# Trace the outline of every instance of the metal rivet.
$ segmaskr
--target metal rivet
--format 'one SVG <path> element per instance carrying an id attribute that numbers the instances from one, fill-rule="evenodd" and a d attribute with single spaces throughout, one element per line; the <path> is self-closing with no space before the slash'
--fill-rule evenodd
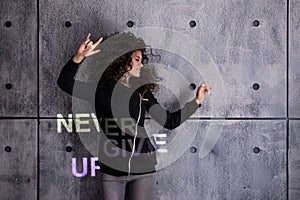
<path id="1" fill-rule="evenodd" d="M 197 148 L 195 147 L 191 147 L 190 150 L 191 153 L 196 153 L 197 152 Z"/>
<path id="2" fill-rule="evenodd" d="M 6 152 L 11 152 L 11 147 L 10 146 L 6 146 L 5 149 Z"/>
<path id="3" fill-rule="evenodd" d="M 189 22 L 190 27 L 195 27 L 196 25 L 196 21 L 193 20 Z"/>
<path id="4" fill-rule="evenodd" d="M 12 84 L 11 83 L 7 83 L 5 86 L 7 90 L 10 90 L 12 88 Z"/>
<path id="5" fill-rule="evenodd" d="M 72 147 L 71 146 L 67 146 L 66 149 L 67 152 L 71 152 L 72 151 Z"/>
<path id="6" fill-rule="evenodd" d="M 257 154 L 260 152 L 260 148 L 256 147 L 254 149 L 253 147 L 253 152 Z"/>
<path id="7" fill-rule="evenodd" d="M 127 24 L 128 27 L 133 27 L 134 23 L 133 21 L 128 21 Z"/>
<path id="8" fill-rule="evenodd" d="M 260 87 L 261 86 L 257 83 L 255 83 L 254 82 L 253 87 L 254 90 L 258 90 Z"/>
<path id="9" fill-rule="evenodd" d="M 71 27 L 71 25 L 72 25 L 70 21 L 67 21 L 66 20 L 65 25 L 67 28 Z"/>
<path id="10" fill-rule="evenodd" d="M 258 27 L 260 23 L 259 22 L 258 20 L 254 20 L 253 22 L 253 26 Z"/>
<path id="11" fill-rule="evenodd" d="M 191 83 L 189 87 L 191 90 L 195 90 L 196 88 L 196 84 L 192 83 Z"/>
<path id="12" fill-rule="evenodd" d="M 5 26 L 8 28 L 12 26 L 12 23 L 10 21 L 6 21 L 8 22 L 5 22 Z"/>

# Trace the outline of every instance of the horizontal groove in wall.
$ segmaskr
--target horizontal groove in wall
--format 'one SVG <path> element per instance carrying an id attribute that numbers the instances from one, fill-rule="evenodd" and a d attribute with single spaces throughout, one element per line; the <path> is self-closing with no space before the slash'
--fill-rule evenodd
<path id="1" fill-rule="evenodd" d="M 192 117 L 186 120 L 300 120 L 300 118 L 289 118 L 271 117 L 261 117 L 253 118 L 237 118 L 231 117 L 233 118 L 211 117 L 213 118 L 207 117 Z M 4 116 L 0 117 L 0 120 L 11 119 L 57 119 L 57 117 L 7 117 Z M 145 119 L 152 119 L 149 117 L 145 117 Z M 67 115 L 62 117 L 67 118 L 68 118 Z"/>

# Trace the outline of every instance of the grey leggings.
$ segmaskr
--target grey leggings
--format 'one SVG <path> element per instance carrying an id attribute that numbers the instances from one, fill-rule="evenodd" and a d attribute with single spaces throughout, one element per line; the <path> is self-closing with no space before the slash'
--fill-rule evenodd
<path id="1" fill-rule="evenodd" d="M 121 176 L 121 177 L 114 176 L 103 173 L 101 173 L 101 190 L 102 196 L 101 200 L 153 200 L 154 196 L 155 178 L 155 173 L 140 175 Z"/>

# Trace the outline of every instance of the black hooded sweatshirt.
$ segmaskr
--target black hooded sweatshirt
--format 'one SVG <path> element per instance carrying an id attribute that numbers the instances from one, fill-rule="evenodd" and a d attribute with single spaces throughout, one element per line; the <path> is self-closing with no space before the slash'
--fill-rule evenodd
<path id="1" fill-rule="evenodd" d="M 104 134 L 101 134 L 99 146 L 99 152 L 98 156 L 101 163 L 100 170 L 101 172 L 116 176 L 125 176 L 129 174 L 143 174 L 155 172 L 156 158 L 156 154 L 153 136 L 146 132 L 144 127 L 145 113 L 148 112 L 152 118 L 164 127 L 171 130 L 177 127 L 193 114 L 202 104 L 198 105 L 194 99 L 186 103 L 183 108 L 174 112 L 170 112 L 161 107 L 157 100 L 151 92 L 140 87 L 136 89 L 127 87 L 120 83 L 114 87 L 107 85 L 76 81 L 74 78 L 80 65 L 74 62 L 70 59 L 65 65 L 62 70 L 57 81 L 58 86 L 64 91 L 69 94 L 87 101 L 93 106 L 95 106 L 96 115 L 101 128 Z"/>

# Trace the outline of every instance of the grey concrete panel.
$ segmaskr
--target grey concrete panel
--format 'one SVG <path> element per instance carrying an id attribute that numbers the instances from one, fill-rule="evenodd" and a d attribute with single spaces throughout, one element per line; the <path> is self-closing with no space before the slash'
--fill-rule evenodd
<path id="1" fill-rule="evenodd" d="M 97 39 L 101 36 L 125 29 L 126 28 L 127 18 L 128 20 L 126 7 L 123 7 L 119 1 L 97 1 L 95 0 L 87 2 L 81 1 L 70 1 L 62 1 L 58 3 L 57 1 L 40 1 L 40 13 L 43 13 L 40 17 L 40 86 L 41 90 L 40 101 L 41 116 L 56 116 L 57 113 L 65 114 L 69 112 L 71 107 L 71 99 L 69 96 L 59 89 L 56 83 L 59 73 L 66 62 L 75 54 L 77 49 L 88 33 L 91 33 L 91 39 L 95 41 Z M 71 27 L 66 27 L 64 23 L 67 21 L 71 22 Z"/>
<path id="2" fill-rule="evenodd" d="M 291 117 L 295 117 L 299 118 L 300 116 L 300 55 L 300 39 L 299 34 L 300 36 L 300 30 L 299 26 L 300 22 L 299 20 L 300 10 L 299 11 L 300 1 L 298 0 L 293 0 L 291 1 L 290 2 L 290 6 L 289 13 L 290 11 L 289 30 L 289 116 Z"/>
<path id="3" fill-rule="evenodd" d="M 1 164 L 0 181 L 0 199 L 11 200 L 17 199 L 32 200 L 37 199 L 37 148 L 36 144 L 37 126 L 37 120 L 6 120 L 2 119 L 0 122 L 0 144 L 1 148 L 0 155 Z"/>
<path id="4" fill-rule="evenodd" d="M 286 114 L 286 29 L 286 1 L 248 1 L 215 1 L 205 2 L 195 15 L 200 25 L 193 29 L 193 35 L 203 46 L 209 53 L 217 65 L 223 78 L 226 91 L 226 109 L 225 114 L 229 117 L 284 117 Z M 256 91 L 252 88 L 254 83 L 260 84 L 260 89 Z M 259 26 L 255 27 L 253 24 L 254 19 L 259 21 Z M 219 87 L 212 83 L 212 87 Z M 211 74 L 212 78 L 215 75 Z"/>
<path id="5" fill-rule="evenodd" d="M 286 22 L 286 1 L 244 1 L 211 1 L 207 2 L 191 1 L 166 1 L 144 2 L 136 1 L 117 3 L 113 1 L 81 3 L 75 3 L 71 0 L 60 3 L 45 1 L 41 2 L 41 52 L 41 86 L 42 90 L 41 99 L 41 112 L 43 116 L 54 116 L 59 112 L 67 113 L 71 107 L 71 99 L 56 86 L 56 79 L 62 67 L 75 51 L 86 34 L 90 31 L 95 40 L 99 35 L 127 29 L 126 22 L 131 19 L 134 23 L 134 28 L 153 27 L 171 28 L 186 34 L 197 41 L 207 52 L 218 69 L 223 80 L 211 84 L 212 88 L 219 88 L 221 83 L 226 89 L 226 109 L 218 111 L 216 115 L 211 115 L 211 108 L 207 108 L 204 112 L 195 114 L 195 116 L 260 117 L 286 117 Z M 186 67 L 189 61 L 182 61 L 178 58 L 166 55 L 166 60 L 174 59 L 166 64 L 172 66 L 192 82 L 198 83 L 205 79 L 211 79 L 215 74 L 207 74 L 196 77 L 192 66 Z M 196 27 L 191 28 L 189 24 L 190 20 L 196 20 Z M 256 92 L 252 87 L 255 82 L 261 86 Z M 68 29 L 63 24 L 68 20 L 73 24 Z M 259 19 L 259 26 L 255 27 L 252 22 Z M 219 101 L 212 97 L 210 101 Z"/>
<path id="6" fill-rule="evenodd" d="M 62 128 L 62 133 L 57 132 L 57 120 L 41 120 L 40 129 L 40 139 L 39 143 L 40 147 L 40 186 L 39 198 L 44 200 L 61 199 L 88 199 L 92 200 L 99 196 L 100 191 L 99 184 L 99 176 L 92 177 L 90 167 L 90 158 L 93 157 L 86 149 L 83 145 L 77 133 L 73 132 L 69 133 L 66 129 Z M 82 173 L 83 157 L 88 158 L 88 174 L 84 177 L 75 177 L 72 172 L 72 158 L 77 158 L 77 172 Z M 66 151 L 68 146 L 72 148 L 71 152 Z"/>
<path id="7" fill-rule="evenodd" d="M 37 16 L 37 10 L 36 1 L 31 1 L 19 0 L 15 1 L 3 0 L 0 4 L 1 9 L 0 12 L 0 21 L 1 25 L 0 28 L 0 58 L 1 62 L 0 66 L 1 70 L 0 80 L 1 84 L 0 91 L 1 94 L 0 101 L 1 116 L 37 116 L 37 102 L 38 98 L 37 91 Z"/>
<path id="8" fill-rule="evenodd" d="M 276 120 L 270 121 L 249 120 L 245 121 L 205 121 L 189 120 L 173 131 L 162 130 L 159 132 L 168 134 L 167 145 L 180 134 L 192 140 L 190 144 L 181 157 L 167 167 L 160 170 L 157 175 L 157 181 L 155 193 L 155 199 L 165 200 L 188 199 L 286 199 L 286 179 L 286 126 L 285 121 Z M 95 199 L 100 194 L 99 176 L 91 177 L 90 172 L 82 178 L 72 176 L 71 161 L 73 157 L 81 158 L 92 156 L 81 143 L 77 133 L 67 133 L 64 129 L 62 133 L 57 133 L 57 125 L 55 120 L 42 120 L 40 128 L 40 199 Z M 214 134 L 207 132 L 210 126 L 216 126 L 223 130 L 217 143 L 209 154 L 200 160 L 198 154 L 206 134 Z M 186 141 L 173 144 L 178 150 Z M 72 152 L 66 152 L 66 145 L 73 148 Z M 256 154 L 252 151 L 257 146 L 261 151 Z M 196 148 L 196 153 L 191 152 L 190 147 Z M 173 152 L 167 151 L 169 155 L 173 156 Z M 146 126 L 152 130 L 156 130 L 152 127 Z M 78 173 L 82 169 L 78 166 Z M 77 165 L 81 165 L 80 160 Z"/>
<path id="9" fill-rule="evenodd" d="M 162 200 L 191 199 L 205 199 L 210 200 L 221 199 L 236 200 L 245 199 L 287 199 L 286 154 L 286 125 L 285 121 L 273 120 L 275 121 L 240 121 L 236 120 L 232 121 L 227 121 L 222 125 L 223 121 L 198 121 L 190 120 L 181 126 L 183 126 L 180 133 L 175 131 L 171 134 L 184 134 L 189 138 L 192 132 L 197 131 L 196 137 L 190 147 L 194 147 L 197 149 L 196 153 L 191 153 L 190 148 L 175 162 L 166 168 L 158 172 L 157 176 L 156 195 L 156 199 Z M 207 132 L 209 126 L 218 126 L 223 129 L 221 136 L 212 151 L 205 157 L 200 159 L 198 154 L 206 134 L 214 134 Z M 260 150 L 259 154 L 255 154 L 253 150 L 257 146 Z"/>
<path id="10" fill-rule="evenodd" d="M 161 27 L 173 29 L 189 35 L 192 39 L 196 39 L 200 46 L 202 46 L 212 58 L 222 76 L 226 94 L 226 110 L 222 110 L 218 115 L 224 115 L 224 111 L 227 117 L 282 117 L 286 115 L 286 38 L 287 34 L 286 29 L 286 22 L 287 18 L 286 13 L 287 6 L 285 1 L 274 1 L 270 0 L 266 1 L 216 1 L 176 1 L 132 2 L 131 9 L 135 11 L 132 15 L 140 16 L 137 20 L 140 27 Z M 175 59 L 172 63 L 177 68 L 181 68 L 185 77 L 196 83 L 215 77 L 215 74 L 211 73 L 205 74 L 201 77 L 195 77 L 194 70 Z M 258 83 L 260 87 L 259 91 L 254 91 L 252 87 L 254 83 Z M 193 28 L 189 27 L 189 22 L 194 19 L 197 25 Z M 210 112 L 196 113 L 197 116 L 204 116 L 211 115 Z M 210 84 L 214 88 L 220 87 L 220 81 Z M 253 24 L 254 19 L 259 21 L 259 26 L 255 27 Z"/>
<path id="11" fill-rule="evenodd" d="M 290 121 L 289 140 L 289 161 L 288 165 L 289 171 L 289 199 L 291 200 L 295 200 L 300 198 L 300 165 L 299 167 L 300 159 L 299 155 L 300 153 L 300 121 L 298 120 L 292 120 Z"/>

